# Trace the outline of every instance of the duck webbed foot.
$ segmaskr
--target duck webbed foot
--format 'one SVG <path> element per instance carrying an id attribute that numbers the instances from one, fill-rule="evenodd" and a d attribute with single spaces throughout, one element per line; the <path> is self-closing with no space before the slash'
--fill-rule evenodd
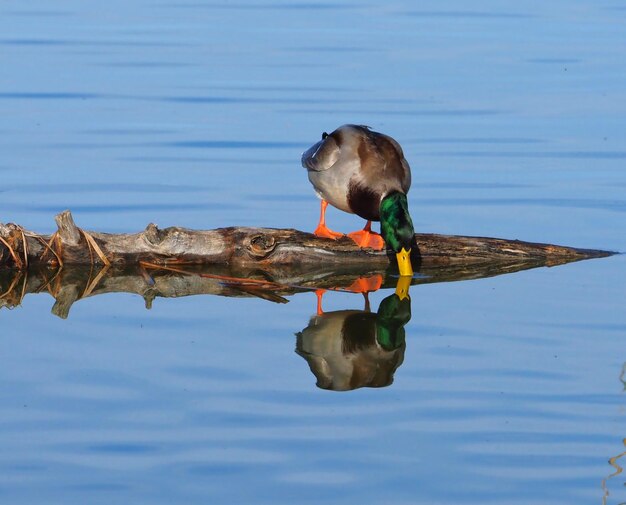
<path id="1" fill-rule="evenodd" d="M 347 234 L 354 242 L 362 248 L 370 248 L 376 250 L 383 250 L 385 246 L 384 240 L 381 235 L 371 231 L 371 221 L 368 221 L 364 229 Z"/>
<path id="2" fill-rule="evenodd" d="M 315 231 L 313 232 L 315 236 L 324 238 L 328 238 L 336 240 L 344 236 L 344 234 L 330 230 L 325 224 L 319 224 Z"/>

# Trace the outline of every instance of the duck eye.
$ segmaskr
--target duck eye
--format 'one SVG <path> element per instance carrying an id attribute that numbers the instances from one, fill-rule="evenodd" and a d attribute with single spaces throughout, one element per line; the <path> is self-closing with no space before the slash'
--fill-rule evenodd
<path id="1" fill-rule="evenodd" d="M 328 133 L 324 132 L 322 134 L 322 139 L 326 139 L 329 136 Z"/>

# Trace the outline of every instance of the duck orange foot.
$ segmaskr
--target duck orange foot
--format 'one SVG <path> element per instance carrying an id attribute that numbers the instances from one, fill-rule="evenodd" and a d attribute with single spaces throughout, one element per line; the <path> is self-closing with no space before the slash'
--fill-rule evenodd
<path id="1" fill-rule="evenodd" d="M 383 250 L 385 246 L 385 243 L 381 235 L 371 231 L 371 221 L 368 222 L 364 229 L 347 234 L 354 242 L 362 248 L 370 248 L 376 250 Z"/>
<path id="2" fill-rule="evenodd" d="M 323 238 L 327 238 L 331 239 L 336 240 L 344 236 L 344 234 L 330 230 L 325 224 L 320 224 L 313 232 L 315 236 Z"/>
<path id="3" fill-rule="evenodd" d="M 327 238 L 335 240 L 340 238 L 344 236 L 344 234 L 333 231 L 327 228 L 325 219 L 325 215 L 328 204 L 328 201 L 321 199 L 320 217 L 319 222 L 317 227 L 313 233 L 318 237 Z"/>

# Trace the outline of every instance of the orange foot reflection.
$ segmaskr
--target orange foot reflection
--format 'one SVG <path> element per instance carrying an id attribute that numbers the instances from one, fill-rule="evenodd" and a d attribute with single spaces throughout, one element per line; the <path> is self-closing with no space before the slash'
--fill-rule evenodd
<path id="1" fill-rule="evenodd" d="M 380 274 L 376 274 L 366 277 L 360 277 L 356 280 L 346 289 L 349 291 L 356 293 L 367 293 L 376 291 L 382 287 L 383 281 L 383 276 Z"/>
<path id="2" fill-rule="evenodd" d="M 323 296 L 326 291 L 325 289 L 318 289 L 314 292 L 317 298 L 317 310 L 316 312 L 318 316 L 322 315 L 324 314 L 322 306 L 322 302 Z"/>

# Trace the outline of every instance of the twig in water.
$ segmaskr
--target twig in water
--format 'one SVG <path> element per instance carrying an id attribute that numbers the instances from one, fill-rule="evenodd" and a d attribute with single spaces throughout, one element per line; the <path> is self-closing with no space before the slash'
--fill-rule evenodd
<path id="1" fill-rule="evenodd" d="M 17 274 L 19 275 L 16 275 L 8 289 L 4 293 L 0 294 L 0 299 L 4 299 L 6 297 L 11 294 L 17 283 L 21 277 L 21 274 Z"/>
<path id="2" fill-rule="evenodd" d="M 110 263 L 109 265 L 105 265 L 98 273 L 92 281 L 86 286 L 85 290 L 80 298 L 84 298 L 90 295 L 102 278 L 106 273 L 110 267 Z"/>

